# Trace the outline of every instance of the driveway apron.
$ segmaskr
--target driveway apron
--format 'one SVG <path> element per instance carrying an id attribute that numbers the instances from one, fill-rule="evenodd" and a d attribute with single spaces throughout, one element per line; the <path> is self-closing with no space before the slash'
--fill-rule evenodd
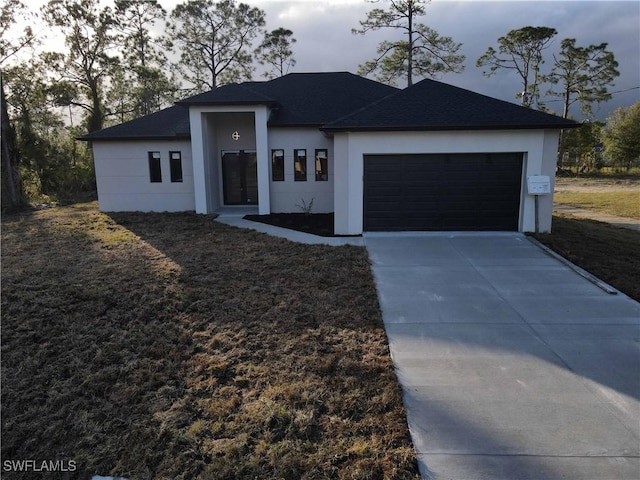
<path id="1" fill-rule="evenodd" d="M 541 480 L 550 479 L 587 480 L 640 479 L 640 304 L 621 293 L 609 294 L 551 256 L 520 233 L 366 233 L 365 242 L 371 260 L 391 353 L 402 390 L 409 426 L 423 478 L 440 480 Z"/>

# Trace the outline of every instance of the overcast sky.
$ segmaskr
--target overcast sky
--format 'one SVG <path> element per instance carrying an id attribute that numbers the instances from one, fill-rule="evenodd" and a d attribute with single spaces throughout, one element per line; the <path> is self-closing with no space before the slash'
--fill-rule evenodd
<path id="1" fill-rule="evenodd" d="M 529 25 L 554 27 L 558 33 L 550 50 L 558 49 L 562 38 L 575 38 L 580 46 L 607 42 L 616 56 L 621 74 L 610 91 L 628 90 L 613 95 L 613 100 L 594 109 L 597 117 L 603 119 L 617 106 L 628 106 L 640 100 L 640 1 L 475 1 L 433 0 L 419 21 L 462 44 L 461 50 L 466 56 L 464 73 L 444 75 L 440 80 L 461 87 L 509 101 L 518 102 L 513 96 L 522 89 L 518 75 L 508 70 L 489 78 L 484 77 L 475 63 L 490 45 L 496 46 L 496 39 L 511 30 Z M 356 71 L 359 64 L 374 57 L 377 43 L 394 35 L 390 29 L 362 35 L 352 35 L 350 30 L 366 17 L 366 12 L 385 3 L 372 4 L 363 0 L 296 0 L 250 0 L 246 3 L 258 6 L 267 12 L 267 29 L 272 29 L 282 26 L 292 30 L 297 41 L 295 48 L 297 64 L 292 71 L 299 72 L 330 71 Z M 560 102 L 550 102 L 548 106 L 560 109 Z M 163 0 L 163 5 L 170 7 L 172 0 Z M 576 116 L 580 115 L 577 105 L 572 112 Z"/>
<path id="2" fill-rule="evenodd" d="M 511 30 L 529 25 L 554 27 L 558 33 L 548 53 L 558 49 L 562 38 L 575 38 L 577 46 L 585 46 L 607 42 L 619 63 L 620 74 L 610 91 L 615 92 L 611 101 L 594 107 L 596 117 L 603 120 L 613 109 L 640 101 L 640 1 L 543 1 L 479 1 L 433 0 L 419 21 L 462 44 L 461 52 L 466 55 L 465 70 L 460 74 L 447 74 L 438 80 L 491 96 L 516 103 L 515 94 L 522 89 L 518 74 L 508 71 L 501 72 L 490 78 L 484 77 L 475 62 L 489 46 L 496 46 L 496 39 Z M 394 31 L 386 30 L 353 36 L 351 29 L 358 26 L 371 8 L 387 6 L 385 0 L 374 3 L 361 0 L 244 0 L 244 2 L 262 9 L 266 12 L 266 27 L 270 31 L 281 26 L 292 30 L 297 41 L 293 47 L 297 64 L 290 72 L 357 71 L 359 65 L 375 56 L 377 44 L 384 39 L 398 38 Z M 179 0 L 158 0 L 169 13 Z M 546 102 L 550 108 L 561 109 L 560 102 Z M 580 118 L 579 108 L 575 105 L 571 113 Z M 31 0 L 40 3 L 45 0 Z"/>

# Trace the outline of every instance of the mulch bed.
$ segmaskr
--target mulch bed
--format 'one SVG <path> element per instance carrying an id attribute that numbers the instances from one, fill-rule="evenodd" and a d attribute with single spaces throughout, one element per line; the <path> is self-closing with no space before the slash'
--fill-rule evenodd
<path id="1" fill-rule="evenodd" d="M 325 214 L 317 213 L 312 214 L 296 213 L 276 213 L 267 215 L 246 215 L 244 219 L 271 225 L 321 236 L 330 237 L 335 236 L 334 231 L 334 213 Z"/>

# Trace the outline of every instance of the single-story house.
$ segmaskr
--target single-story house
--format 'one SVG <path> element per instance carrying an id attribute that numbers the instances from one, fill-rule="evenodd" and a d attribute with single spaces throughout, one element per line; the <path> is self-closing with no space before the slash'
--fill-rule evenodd
<path id="1" fill-rule="evenodd" d="M 81 137 L 92 144 L 100 210 L 105 211 L 193 211 L 204 214 L 236 206 L 256 205 L 260 214 L 299 212 L 313 200 L 313 213 L 334 213 L 336 234 L 359 234 L 364 231 L 439 230 L 534 231 L 537 210 L 540 231 L 551 230 L 552 195 L 529 195 L 527 179 L 533 176 L 548 176 L 552 193 L 560 129 L 577 126 L 572 121 L 427 79 L 401 90 L 346 72 L 289 74 L 273 80 L 226 85 L 183 100 L 161 111 Z"/>

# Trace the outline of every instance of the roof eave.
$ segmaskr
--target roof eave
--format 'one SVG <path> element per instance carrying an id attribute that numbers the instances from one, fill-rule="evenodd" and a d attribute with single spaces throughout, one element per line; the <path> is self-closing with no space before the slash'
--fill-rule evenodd
<path id="1" fill-rule="evenodd" d="M 185 134 L 166 136 L 168 135 L 158 136 L 151 135 L 137 136 L 115 136 L 93 137 L 89 135 L 85 136 L 77 137 L 74 139 L 81 141 L 95 142 L 96 141 L 142 141 L 165 140 L 190 140 L 191 137 L 189 132 L 189 134 Z"/>
<path id="2" fill-rule="evenodd" d="M 198 106 L 233 106 L 237 105 L 244 106 L 257 105 L 261 105 L 272 106 L 278 103 L 275 101 L 263 100 L 265 101 L 199 101 L 193 102 L 179 101 L 174 104 L 185 107 Z"/>
<path id="3" fill-rule="evenodd" d="M 374 132 L 429 131 L 452 131 L 505 130 L 546 130 L 553 129 L 560 130 L 568 128 L 575 128 L 581 125 L 577 123 L 569 123 L 565 125 L 550 124 L 526 125 L 516 125 L 512 124 L 506 125 L 461 125 L 443 126 L 421 126 L 417 125 L 395 126 L 351 126 L 337 127 L 325 126 L 320 128 L 321 131 L 334 133 L 343 132 Z"/>
<path id="4" fill-rule="evenodd" d="M 322 129 L 324 123 L 300 123 L 302 122 L 294 123 L 283 123 L 273 122 L 275 123 L 268 122 L 268 127 L 273 128 L 309 128 Z"/>

